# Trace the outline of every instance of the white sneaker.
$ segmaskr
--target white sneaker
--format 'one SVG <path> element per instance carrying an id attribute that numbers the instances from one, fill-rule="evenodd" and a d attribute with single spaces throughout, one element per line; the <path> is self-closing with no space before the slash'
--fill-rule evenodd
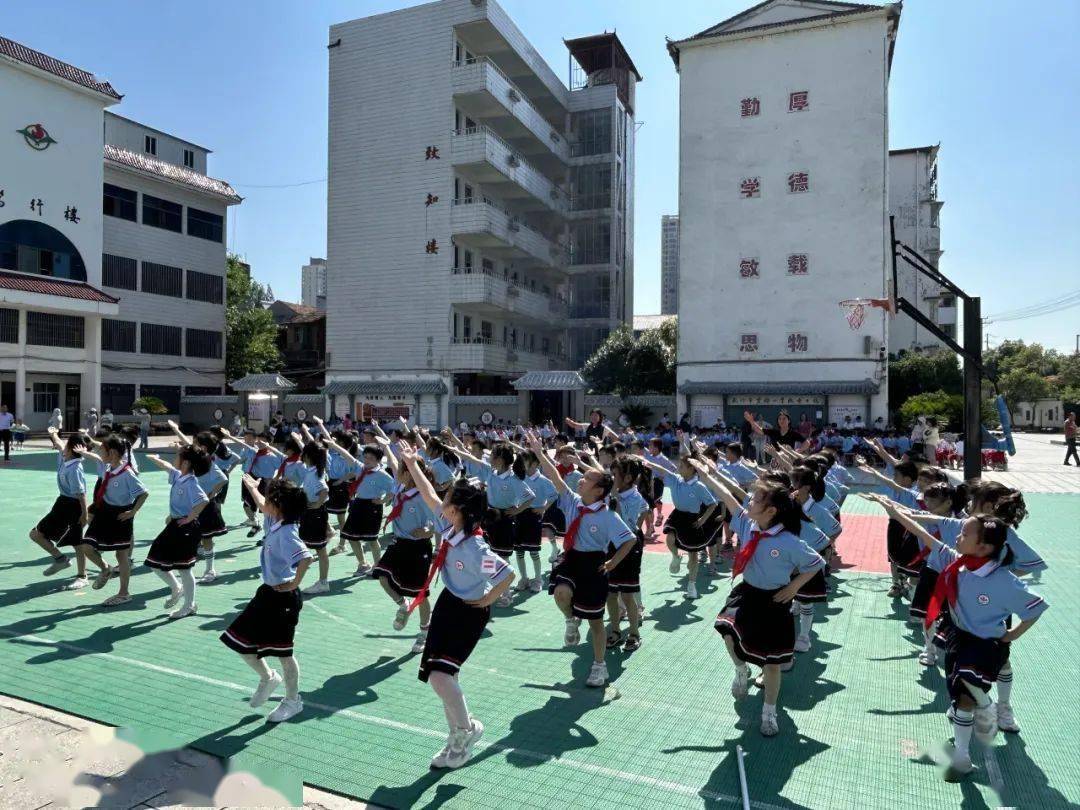
<path id="1" fill-rule="evenodd" d="M 699 595 L 695 583 L 691 582 L 692 583 L 688 583 L 686 590 L 686 598 L 692 600 L 697 599 Z"/>
<path id="2" fill-rule="evenodd" d="M 959 755 L 954 753 L 951 759 L 950 764 L 944 776 L 945 781 L 952 782 L 959 782 L 974 770 L 973 764 L 969 755 Z"/>
<path id="3" fill-rule="evenodd" d="M 811 640 L 809 636 L 805 635 L 799 635 L 794 642 L 794 651 L 800 653 L 809 651 L 811 647 Z"/>
<path id="4" fill-rule="evenodd" d="M 548 560 L 549 564 L 554 564 L 558 560 L 559 556 L 559 552 L 557 547 L 553 544 L 551 551 L 551 553 Z"/>
<path id="5" fill-rule="evenodd" d="M 295 699 L 284 699 L 274 711 L 267 718 L 269 722 L 276 723 L 282 722 L 290 719 L 300 713 L 303 709 L 303 701 L 298 697 Z"/>
<path id="6" fill-rule="evenodd" d="M 448 743 L 449 748 L 445 760 L 445 767 L 452 769 L 459 768 L 468 762 L 471 758 L 474 746 L 483 735 L 484 727 L 479 721 L 471 718 L 471 728 L 467 730 L 463 729 L 457 729 L 451 733 Z"/>
<path id="7" fill-rule="evenodd" d="M 749 694 L 749 673 L 748 668 L 742 667 L 737 667 L 735 671 L 735 675 L 731 685 L 731 695 L 737 700 L 744 698 Z"/>
<path id="8" fill-rule="evenodd" d="M 580 633 L 579 626 L 581 620 L 573 617 L 566 619 L 564 635 L 564 645 L 569 647 L 577 645 L 580 641 Z"/>
<path id="9" fill-rule="evenodd" d="M 988 744 L 992 742 L 998 731 L 997 712 L 996 705 L 992 703 L 984 708 L 976 708 L 974 712 L 974 734 L 977 739 L 984 744 Z"/>
<path id="10" fill-rule="evenodd" d="M 430 763 L 430 768 L 434 770 L 447 768 L 447 759 L 450 750 L 451 740 L 453 733 L 448 736 L 447 741 L 441 750 L 434 755 Z"/>
<path id="11" fill-rule="evenodd" d="M 271 669 L 271 676 L 267 679 L 260 679 L 259 683 L 253 695 L 249 700 L 249 706 L 253 708 L 257 708 L 265 703 L 273 692 L 282 684 L 283 680 L 282 675 Z"/>
<path id="12" fill-rule="evenodd" d="M 393 630 L 398 631 L 403 630 L 408 623 L 409 615 L 407 602 L 403 601 L 398 608 L 393 621 Z"/>
<path id="13" fill-rule="evenodd" d="M 328 593 L 330 590 L 330 586 L 326 580 L 318 580 L 310 586 L 302 591 L 304 595 L 315 595 Z"/>
<path id="14" fill-rule="evenodd" d="M 519 592 L 523 592 L 530 589 L 531 580 L 527 578 L 521 578 L 514 587 L 515 590 Z"/>
<path id="15" fill-rule="evenodd" d="M 496 606 L 502 608 L 509 607 L 512 603 L 511 597 L 505 592 L 496 602 Z"/>
<path id="16" fill-rule="evenodd" d="M 43 576 L 51 576 L 68 567 L 71 565 L 70 559 L 66 555 L 62 555 L 61 557 L 55 559 L 43 572 Z"/>
<path id="17" fill-rule="evenodd" d="M 329 551 L 329 555 L 332 556 L 338 555 L 344 552 L 345 549 L 344 544 L 340 544 Z"/>
<path id="18" fill-rule="evenodd" d="M 210 584 L 217 580 L 218 574 L 214 569 L 209 569 L 211 570 L 206 571 L 199 580 L 201 584 Z"/>
<path id="19" fill-rule="evenodd" d="M 1020 728 L 1015 718 L 1010 704 L 998 702 L 997 707 L 996 716 L 997 726 L 1001 731 L 1011 733 L 1018 733 Z"/>
<path id="20" fill-rule="evenodd" d="M 674 555 L 671 560 L 669 567 L 669 572 L 673 574 L 678 574 L 680 570 L 681 566 L 681 559 L 678 555 Z"/>
<path id="21" fill-rule="evenodd" d="M 107 567 L 98 573 L 93 582 L 92 587 L 94 590 L 98 590 L 104 587 L 115 571 L 110 567 Z"/>
<path id="22" fill-rule="evenodd" d="M 194 615 L 197 613 L 197 603 L 192 603 L 191 605 L 183 606 L 169 614 L 169 619 L 179 619 Z"/>
<path id="23" fill-rule="evenodd" d="M 776 736 L 779 730 L 777 718 L 775 714 L 763 712 L 761 719 L 760 731 L 763 736 L 769 737 Z"/>
<path id="24" fill-rule="evenodd" d="M 602 687 L 606 685 L 608 678 L 608 671 L 605 662 L 594 662 L 591 668 L 588 676 L 586 680 L 586 685 L 590 687 Z"/>
<path id="25" fill-rule="evenodd" d="M 170 596 L 164 601 L 163 608 L 166 610 L 170 610 L 178 604 L 182 596 L 182 591 L 178 590 L 172 592 Z"/>
<path id="26" fill-rule="evenodd" d="M 81 590 L 89 585 L 89 580 L 84 576 L 78 577 L 66 586 L 66 590 Z"/>
<path id="27" fill-rule="evenodd" d="M 427 635 L 427 631 L 422 630 L 418 634 L 413 644 L 411 649 L 413 653 L 423 653 L 426 643 Z"/>
<path id="28" fill-rule="evenodd" d="M 925 650 L 918 655 L 918 660 L 921 665 L 928 667 L 936 667 L 937 659 L 936 653 L 932 651 L 925 651 Z"/>
<path id="29" fill-rule="evenodd" d="M 359 564 L 355 571 L 353 576 L 359 578 L 365 578 L 369 576 L 371 571 L 371 566 L 365 563 L 366 564 Z"/>
<path id="30" fill-rule="evenodd" d="M 542 578 L 538 576 L 530 580 L 529 586 L 529 590 L 533 593 L 540 593 L 543 588 Z"/>

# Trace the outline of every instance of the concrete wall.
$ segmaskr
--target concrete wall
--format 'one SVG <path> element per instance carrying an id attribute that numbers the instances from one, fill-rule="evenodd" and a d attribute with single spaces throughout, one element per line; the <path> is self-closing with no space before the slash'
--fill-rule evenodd
<path id="1" fill-rule="evenodd" d="M 150 135 L 156 139 L 156 151 L 153 156 L 166 162 L 179 166 L 184 166 L 184 149 L 193 151 L 194 161 L 193 170 L 203 174 L 207 174 L 207 158 L 208 152 L 205 148 L 131 120 L 111 113 L 106 113 L 104 122 L 105 142 L 129 150 L 138 154 L 149 154 L 145 148 L 145 136 Z"/>

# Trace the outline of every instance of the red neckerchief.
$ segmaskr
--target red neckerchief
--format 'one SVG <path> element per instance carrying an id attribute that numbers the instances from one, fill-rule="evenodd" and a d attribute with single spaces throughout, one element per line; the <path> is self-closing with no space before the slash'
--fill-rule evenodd
<path id="1" fill-rule="evenodd" d="M 94 504 L 95 507 L 100 507 L 104 503 L 104 499 L 107 487 L 110 481 L 120 475 L 124 472 L 130 469 L 130 465 L 124 462 L 115 472 L 111 470 L 106 470 L 105 474 L 99 481 L 99 486 L 95 487 Z"/>
<path id="2" fill-rule="evenodd" d="M 284 476 L 285 470 L 288 464 L 298 462 L 300 459 L 300 454 L 291 455 L 284 458 L 279 467 L 275 476 L 279 478 Z"/>
<path id="3" fill-rule="evenodd" d="M 248 474 L 252 474 L 258 459 L 270 453 L 268 449 L 263 448 L 259 448 L 253 457 L 249 468 L 247 471 Z"/>
<path id="4" fill-rule="evenodd" d="M 368 474 L 375 470 L 364 467 L 359 477 L 354 479 L 349 485 L 348 490 L 350 499 L 355 497 L 357 491 Z"/>
<path id="5" fill-rule="evenodd" d="M 575 465 L 571 465 L 557 464 L 556 469 L 561 477 L 565 478 L 569 473 L 573 471 Z"/>
<path id="6" fill-rule="evenodd" d="M 761 540 L 767 534 L 763 531 L 753 531 L 748 542 L 744 544 L 740 543 L 739 547 L 734 560 L 732 570 L 732 578 L 738 576 L 746 567 L 752 558 Z"/>
<path id="7" fill-rule="evenodd" d="M 404 490 L 395 495 L 394 504 L 384 523 L 384 529 L 392 522 L 402 514 L 405 502 L 406 503 L 419 495 L 419 491 L 415 491 L 410 495 L 404 495 Z"/>
<path id="8" fill-rule="evenodd" d="M 945 568 L 938 579 L 928 605 L 925 620 L 925 625 L 928 629 L 937 620 L 946 601 L 951 606 L 955 606 L 958 595 L 958 586 L 960 569 L 965 568 L 970 571 L 976 571 L 984 565 L 993 561 L 988 557 L 977 557 L 969 555 L 961 555 Z"/>
<path id="9" fill-rule="evenodd" d="M 581 523 L 584 516 L 588 513 L 596 514 L 604 510 L 606 506 L 601 500 L 598 506 L 592 505 L 588 506 L 580 505 L 577 514 L 568 527 L 563 538 L 563 551 L 567 552 L 574 549 L 577 534 Z"/>
<path id="10" fill-rule="evenodd" d="M 408 607 L 408 611 L 412 612 L 429 594 L 431 585 L 444 564 L 451 545 L 450 540 L 444 538 L 433 560 L 424 583 L 419 593 L 411 602 Z M 478 528 L 471 536 L 479 539 L 483 537 L 483 532 Z"/>
<path id="11" fill-rule="evenodd" d="M 931 552 L 931 547 L 923 545 L 920 550 L 909 563 L 909 567 L 912 567 L 921 563 L 927 559 Z M 941 540 L 941 536 L 939 530 L 935 529 L 930 534 L 939 541 Z"/>

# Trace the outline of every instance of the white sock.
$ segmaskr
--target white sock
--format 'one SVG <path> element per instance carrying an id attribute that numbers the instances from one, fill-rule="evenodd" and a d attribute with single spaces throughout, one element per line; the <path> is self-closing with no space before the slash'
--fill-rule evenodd
<path id="1" fill-rule="evenodd" d="M 516 558 L 517 564 L 522 580 L 528 580 L 527 568 L 526 567 L 524 551 L 516 551 Z"/>
<path id="2" fill-rule="evenodd" d="M 537 551 L 532 551 L 530 554 L 533 566 L 534 578 L 539 579 L 541 575 L 541 564 L 540 553 Z"/>
<path id="3" fill-rule="evenodd" d="M 736 663 L 736 674 L 744 678 L 749 678 L 749 669 L 748 664 L 744 662 Z"/>
<path id="4" fill-rule="evenodd" d="M 777 711 L 776 704 L 763 703 L 763 708 L 762 712 L 763 716 L 770 716 L 775 717 Z"/>
<path id="5" fill-rule="evenodd" d="M 800 630 L 800 636 L 809 637 L 814 617 L 814 608 L 813 604 L 804 603 L 800 603 L 800 614 L 799 618 Z"/>
<path id="6" fill-rule="evenodd" d="M 924 654 L 931 655 L 935 654 L 934 645 L 934 641 L 936 630 L 936 623 L 929 628 L 924 628 L 924 635 L 925 639 L 924 644 Z"/>
<path id="7" fill-rule="evenodd" d="M 184 597 L 183 608 L 189 608 L 193 605 L 195 600 L 196 582 L 192 569 L 183 569 L 179 571 L 179 577 L 183 587 Z"/>
<path id="8" fill-rule="evenodd" d="M 954 745 L 956 754 L 962 757 L 969 756 L 970 743 L 974 726 L 973 712 L 955 709 L 952 714 L 952 719 L 954 734 Z"/>
<path id="9" fill-rule="evenodd" d="M 205 551 L 205 558 L 204 556 L 205 564 L 204 575 L 208 573 L 214 569 L 215 553 L 213 546 L 209 547 L 211 548 Z"/>
<path id="10" fill-rule="evenodd" d="M 170 589 L 172 594 L 175 595 L 181 591 L 181 587 L 177 579 L 175 572 L 171 571 L 166 571 L 155 569 L 155 573 L 167 584 Z"/>
<path id="11" fill-rule="evenodd" d="M 284 679 L 285 691 L 285 698 L 288 700 L 296 700 L 298 696 L 299 665 L 294 656 L 281 659 L 282 673 Z"/>
<path id="12" fill-rule="evenodd" d="M 1011 692 L 1013 684 L 1013 671 L 1010 667 L 1001 671 L 998 676 L 997 685 L 997 691 L 998 703 L 1007 705 L 1010 705 Z"/>
<path id="13" fill-rule="evenodd" d="M 444 709 L 450 723 L 451 730 L 458 729 L 470 729 L 472 725 L 464 695 L 456 678 L 444 672 L 432 672 L 429 677 L 429 683 L 444 704 Z"/>

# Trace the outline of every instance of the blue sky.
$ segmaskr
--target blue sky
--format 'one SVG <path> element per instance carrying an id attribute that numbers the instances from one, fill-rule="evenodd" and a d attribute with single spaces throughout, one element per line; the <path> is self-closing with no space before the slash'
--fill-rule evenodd
<path id="1" fill-rule="evenodd" d="M 294 0 L 203 0 L 150 4 L 109 0 L 54 0 L 48 3 L 4 3 L 0 13 L 0 33 L 109 79 L 126 97 L 117 112 L 212 148 L 209 173 L 232 182 L 246 199 L 237 211 L 228 242 L 282 298 L 299 299 L 299 269 L 310 255 L 324 255 L 327 100 L 327 31 L 329 24 L 415 4 L 401 0 Z M 941 143 L 942 270 L 968 291 L 982 295 L 985 315 L 1054 299 L 1080 287 L 1080 160 L 1076 147 L 1080 125 L 1080 80 L 1074 57 L 1080 10 L 1077 0 L 1046 0 L 1037 4 L 1006 0 L 908 0 L 904 6 L 890 89 L 891 148 Z M 568 60 L 562 39 L 616 29 L 645 79 L 639 87 L 635 243 L 637 313 L 659 311 L 659 216 L 677 209 L 677 75 L 664 47 L 664 36 L 683 38 L 752 5 L 751 0 L 500 0 L 515 22 L 564 80 Z M 1080 330 L 1080 307 L 1041 317 L 988 325 L 992 344 L 1018 336 L 1070 351 Z"/>

